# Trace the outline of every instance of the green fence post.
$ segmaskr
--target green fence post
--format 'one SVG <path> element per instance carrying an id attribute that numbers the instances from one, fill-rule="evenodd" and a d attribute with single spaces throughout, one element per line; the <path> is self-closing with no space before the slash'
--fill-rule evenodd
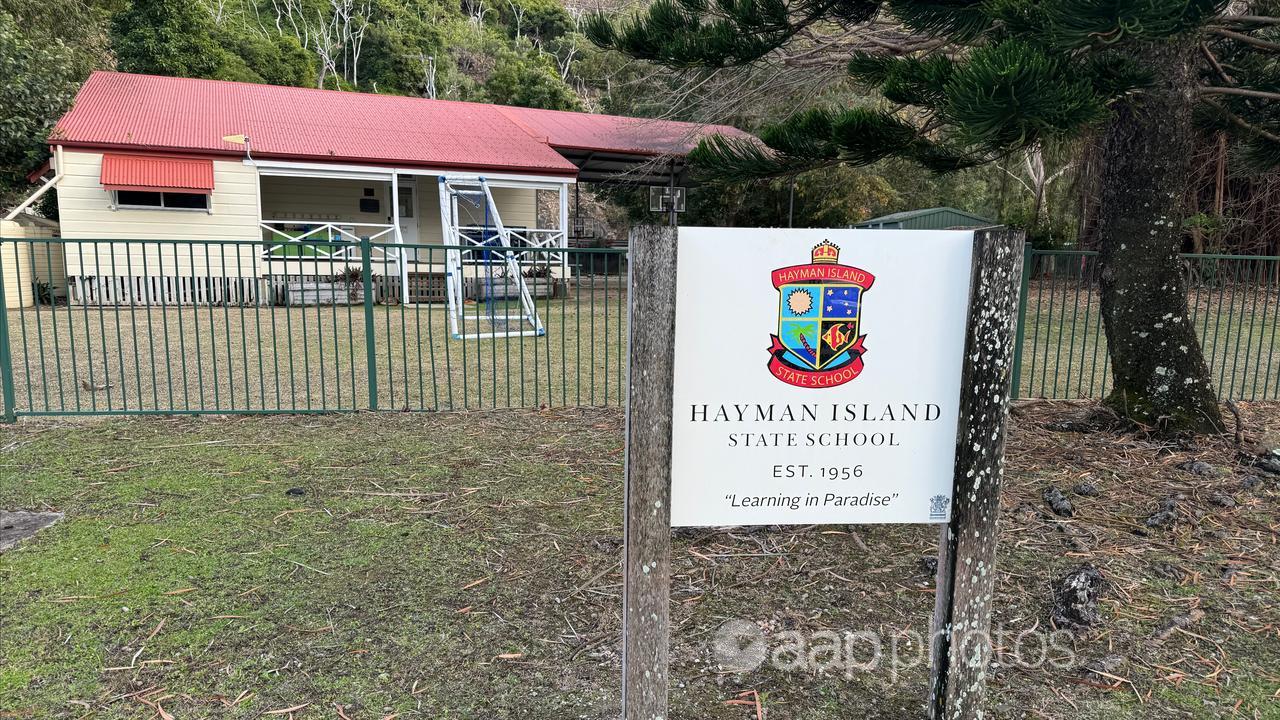
<path id="1" fill-rule="evenodd" d="M 1022 362 L 1022 354 L 1024 345 L 1026 313 L 1028 302 L 1028 290 L 1034 262 L 1034 251 L 1030 242 L 1024 244 L 1024 254 L 1020 288 L 1015 341 L 1013 352 L 1011 387 L 1011 398 L 1016 399 L 1020 397 L 1020 385 Z"/>
<path id="2" fill-rule="evenodd" d="M 369 395 L 369 410 L 378 410 L 378 396 L 376 362 L 376 353 L 374 333 L 374 299 L 372 279 L 371 248 L 370 239 L 362 236 L 360 240 L 364 302 L 365 336 Z"/>
<path id="3" fill-rule="evenodd" d="M 16 421 L 16 404 L 11 351 L 8 327 L 8 309 L 4 286 L 4 241 L 0 239 L 0 392 L 3 398 L 3 422 L 12 423 Z M 17 245 L 15 241 L 15 272 L 20 271 L 20 267 L 16 267 Z M 21 276 L 17 279 L 21 283 Z"/>

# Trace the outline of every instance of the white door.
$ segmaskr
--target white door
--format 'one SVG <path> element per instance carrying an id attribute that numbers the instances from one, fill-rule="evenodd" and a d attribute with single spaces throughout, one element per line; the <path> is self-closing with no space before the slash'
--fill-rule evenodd
<path id="1" fill-rule="evenodd" d="M 418 244 L 418 225 L 416 196 L 414 183 L 400 180 L 398 190 L 399 230 L 404 243 L 409 244 Z M 407 250 L 407 259 L 416 260 L 416 250 Z"/>

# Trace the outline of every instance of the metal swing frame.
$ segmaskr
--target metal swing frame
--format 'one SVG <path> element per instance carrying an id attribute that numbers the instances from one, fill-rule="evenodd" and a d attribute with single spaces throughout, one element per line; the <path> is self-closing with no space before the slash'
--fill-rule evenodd
<path id="1" fill-rule="evenodd" d="M 488 182 L 483 177 L 465 178 L 438 176 L 441 225 L 444 240 L 450 247 L 446 252 L 446 296 L 451 335 L 456 339 L 476 340 L 517 337 L 545 336 L 546 330 L 524 276 L 520 260 L 521 252 L 512 242 L 512 233 L 503 223 Z M 482 251 L 488 284 L 486 294 L 487 314 L 465 314 L 465 294 L 464 253 L 469 254 Z M 501 267 L 504 290 L 514 282 L 521 310 L 519 314 L 498 314 L 495 310 L 493 295 L 494 265 Z M 485 221 L 478 240 L 467 233 L 468 228 L 460 222 L 459 201 L 484 207 Z M 466 332 L 468 320 L 478 329 L 486 321 L 490 329 L 486 331 Z M 476 250 L 462 249 L 466 246 L 475 246 Z M 504 324 L 502 331 L 497 329 L 500 322 Z M 489 235 L 491 219 L 493 235 Z"/>

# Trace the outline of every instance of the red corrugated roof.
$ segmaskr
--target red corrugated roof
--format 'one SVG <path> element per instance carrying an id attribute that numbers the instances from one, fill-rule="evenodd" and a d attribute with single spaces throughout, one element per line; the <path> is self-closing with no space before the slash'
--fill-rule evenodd
<path id="1" fill-rule="evenodd" d="M 702 137 L 713 134 L 747 137 L 746 133 L 730 126 L 720 125 L 703 125 L 684 122 L 504 106 L 495 106 L 504 114 L 522 126 L 532 134 L 556 148 L 655 156 L 664 155 L 686 155 Z"/>
<path id="2" fill-rule="evenodd" d="M 555 147 L 603 150 L 650 155 L 686 152 L 705 132 L 739 132 L 731 128 L 577 113 L 570 113 L 408 97 L 95 71 L 78 93 L 72 109 L 57 123 L 49 141 L 54 144 L 136 150 L 241 155 L 244 146 L 223 141 L 224 135 L 249 135 L 253 156 L 265 158 L 376 163 L 447 168 L 568 175 L 575 174 L 575 166 L 555 151 Z"/>
<path id="3" fill-rule="evenodd" d="M 214 188 L 213 163 L 208 158 L 178 158 L 107 153 L 103 155 L 100 180 L 103 186 L 109 189 L 126 190 L 144 190 L 167 189 L 208 193 Z"/>
<path id="4" fill-rule="evenodd" d="M 219 81 L 101 72 L 94 72 L 79 92 L 71 110 L 56 124 L 50 142 L 165 151 L 243 154 L 245 147 L 222 140 L 224 136 L 242 134 L 249 136 L 254 157 L 415 165 L 432 167 L 488 169 L 572 175 L 574 166 L 545 144 L 537 141 L 500 113 L 476 104 L 424 100 L 416 98 Z"/>

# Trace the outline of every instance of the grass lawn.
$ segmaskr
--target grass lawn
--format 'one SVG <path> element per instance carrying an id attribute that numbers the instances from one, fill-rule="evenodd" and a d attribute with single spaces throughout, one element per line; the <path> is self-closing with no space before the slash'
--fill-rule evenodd
<path id="1" fill-rule="evenodd" d="M 1072 279 L 1033 282 L 1028 289 L 1019 397 L 1099 398 L 1109 389 L 1111 378 L 1098 291 L 1080 286 Z M 1223 397 L 1246 400 L 1280 400 L 1280 292 L 1249 289 L 1208 290 L 1193 287 L 1189 294 L 1190 320 L 1200 339 L 1215 387 Z"/>
<path id="2" fill-rule="evenodd" d="M 622 416 L 616 408 L 468 413 L 30 420 L 0 428 L 0 509 L 61 510 L 67 518 L 0 556 L 0 717 L 9 718 L 616 718 L 619 660 Z M 1048 667 L 1030 646 L 1016 659 L 1009 641 L 992 676 L 992 718 L 1280 718 L 1280 484 L 1274 476 L 1246 489 L 1229 440 L 1167 446 L 1123 436 L 1053 431 L 1050 424 L 1080 409 L 1043 401 L 1014 411 L 1002 521 L 996 625 L 1012 634 L 1048 628 L 1051 581 L 1086 561 L 1106 574 L 1101 624 L 1053 647 Z M 900 671 L 849 669 L 821 674 L 777 668 L 732 673 L 719 666 L 708 644 L 725 620 L 741 619 L 771 633 L 876 630 L 909 654 L 932 614 L 932 576 L 921 560 L 933 552 L 937 529 L 923 525 L 681 531 L 673 546 L 673 718 L 744 720 L 779 719 L 918 718 L 927 684 L 924 662 Z M 1084 479 L 1100 488 L 1098 497 L 1073 496 L 1077 514 L 1068 520 L 1049 513 L 1040 495 L 1050 483 L 1068 491 Z M 1254 435 L 1280 426 L 1280 407 L 1242 403 L 1245 424 Z M 1149 530 L 1142 523 L 1167 498 L 1177 507 L 1173 528 Z M 1224 474 L 1204 478 L 1176 467 L 1192 457 L 1213 464 Z M 1235 507 L 1214 505 L 1214 492 L 1232 497 Z M 1105 676 L 1083 669 L 1107 657 Z"/>
<path id="3" fill-rule="evenodd" d="M 369 360 L 363 306 L 293 308 L 215 307 L 59 307 L 8 312 L 18 406 L 21 411 L 183 410 L 290 410 L 367 409 L 369 405 Z M 373 353 L 379 408 L 422 410 L 621 405 L 627 315 L 622 278 L 600 275 L 581 280 L 572 297 L 539 299 L 539 312 L 547 331 L 545 336 L 463 341 L 452 338 L 443 305 L 375 306 L 372 321 Z M 1019 397 L 1098 398 L 1109 387 L 1110 372 L 1097 295 L 1065 280 L 1032 283 L 1028 295 Z M 1216 386 L 1224 397 L 1249 400 L 1280 399 L 1280 297 L 1274 293 L 1193 291 L 1191 319 L 1201 338 Z M 869 304 L 866 327 L 873 335 L 876 321 L 893 322 Z M 469 320 L 466 332 L 489 331 L 490 324 Z M 467 316 L 486 313 L 484 306 L 467 305 Z"/>
<path id="4" fill-rule="evenodd" d="M 370 408 L 369 359 L 363 306 L 288 308 L 223 306 L 198 308 L 61 306 L 8 313 L 18 408 L 24 411 L 183 410 L 309 410 Z M 380 409 L 440 410 L 568 405 L 620 406 L 625 338 L 625 302 L 616 276 L 606 293 L 602 275 L 593 292 L 581 287 L 574 298 L 543 298 L 537 302 L 546 335 L 521 337 L 513 324 L 510 337 L 493 340 L 452 339 L 444 305 L 375 306 L 372 318 L 373 358 Z M 465 320 L 465 333 L 491 331 L 491 323 Z M 467 317 L 488 312 L 484 305 L 466 305 Z"/>

